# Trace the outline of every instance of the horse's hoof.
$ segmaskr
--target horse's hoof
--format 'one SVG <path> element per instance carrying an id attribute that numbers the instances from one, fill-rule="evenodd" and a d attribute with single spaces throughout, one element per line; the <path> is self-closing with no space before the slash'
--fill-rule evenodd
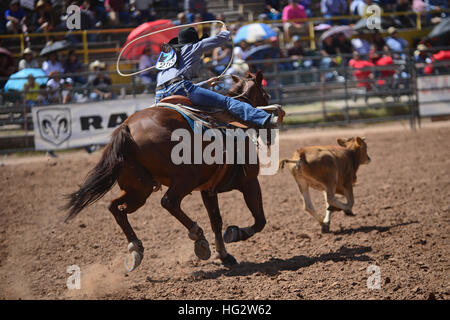
<path id="1" fill-rule="evenodd" d="M 224 258 L 221 258 L 222 264 L 226 267 L 231 267 L 237 264 L 237 260 L 230 254 L 226 254 L 228 255 Z"/>
<path id="2" fill-rule="evenodd" d="M 329 233 L 330 231 L 330 225 L 329 223 L 327 224 L 323 224 L 321 225 L 321 229 L 322 233 Z"/>
<path id="3" fill-rule="evenodd" d="M 229 226 L 224 233 L 223 238 L 225 243 L 229 243 L 236 242 L 240 240 L 240 236 L 239 227 L 235 226 Z"/>
<path id="4" fill-rule="evenodd" d="M 211 254 L 211 253 L 208 241 L 204 239 L 200 239 L 200 240 L 195 241 L 194 251 L 197 257 L 202 260 L 207 260 L 210 258 Z"/>
<path id="5" fill-rule="evenodd" d="M 125 268 L 128 272 L 132 272 L 134 270 L 140 265 L 143 258 L 143 255 L 140 253 L 136 251 L 134 251 L 131 253 L 132 261 L 131 266 L 128 265 L 127 258 L 125 258 L 124 265 L 125 263 Z"/>
<path id="6" fill-rule="evenodd" d="M 351 211 L 353 210 L 345 210 L 344 212 L 346 216 L 355 216 L 355 214 Z"/>

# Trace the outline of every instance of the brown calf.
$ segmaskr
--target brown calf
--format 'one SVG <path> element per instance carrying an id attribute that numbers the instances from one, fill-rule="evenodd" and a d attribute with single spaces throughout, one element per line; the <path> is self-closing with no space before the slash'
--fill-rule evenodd
<path id="1" fill-rule="evenodd" d="M 353 216 L 352 207 L 354 203 L 353 190 L 353 185 L 356 181 L 356 174 L 358 169 L 361 164 L 368 164 L 371 160 L 367 153 L 367 145 L 363 138 L 357 137 L 346 139 L 337 139 L 339 146 L 311 146 L 301 148 L 295 152 L 292 159 L 285 159 L 280 161 L 281 170 L 287 162 L 289 168 L 297 183 L 304 200 L 304 209 L 320 222 L 322 228 L 322 232 L 329 232 L 331 212 L 343 210 L 346 215 Z M 316 213 L 309 194 L 309 186 L 314 189 L 323 191 L 327 205 L 325 218 L 323 219 Z M 336 193 L 345 196 L 347 203 L 344 204 L 335 197 Z"/>

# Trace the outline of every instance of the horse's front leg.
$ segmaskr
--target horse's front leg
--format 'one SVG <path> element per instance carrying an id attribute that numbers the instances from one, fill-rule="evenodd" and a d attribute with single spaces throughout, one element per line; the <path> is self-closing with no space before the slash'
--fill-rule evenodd
<path id="1" fill-rule="evenodd" d="M 264 215 L 262 199 L 261 190 L 258 179 L 255 177 L 244 184 L 239 190 L 243 193 L 245 201 L 255 220 L 254 224 L 250 227 L 240 228 L 236 226 L 229 226 L 226 230 L 223 237 L 225 242 L 228 243 L 246 240 L 251 237 L 256 233 L 262 231 L 266 223 L 265 215 Z"/>
<path id="2" fill-rule="evenodd" d="M 213 193 L 206 191 L 201 192 L 203 202 L 208 213 L 212 229 L 215 235 L 215 245 L 218 257 L 222 262 L 224 266 L 231 266 L 237 264 L 236 259 L 226 251 L 225 244 L 222 235 L 222 220 L 218 204 L 218 200 L 217 193 Z"/>

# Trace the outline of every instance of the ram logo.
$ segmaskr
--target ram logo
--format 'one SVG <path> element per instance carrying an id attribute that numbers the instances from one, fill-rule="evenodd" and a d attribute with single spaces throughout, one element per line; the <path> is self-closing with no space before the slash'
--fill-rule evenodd
<path id="1" fill-rule="evenodd" d="M 39 129 L 42 138 L 56 146 L 67 140 L 71 135 L 71 124 L 70 109 L 66 108 L 48 108 L 37 111 L 37 117 Z"/>

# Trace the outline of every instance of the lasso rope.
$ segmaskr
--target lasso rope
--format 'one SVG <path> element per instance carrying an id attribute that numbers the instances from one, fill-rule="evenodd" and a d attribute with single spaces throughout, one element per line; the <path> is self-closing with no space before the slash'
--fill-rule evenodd
<path id="1" fill-rule="evenodd" d="M 209 24 L 218 23 L 225 27 L 226 25 L 224 22 L 219 20 L 213 20 L 211 21 L 205 21 L 182 25 L 170 27 L 165 29 L 155 31 L 138 37 L 130 42 L 126 45 L 124 47 L 119 54 L 116 63 L 116 69 L 119 75 L 126 77 L 134 76 L 141 73 L 148 71 L 155 68 L 155 65 L 132 73 L 122 73 L 119 66 L 121 57 L 126 49 L 135 42 L 146 37 L 165 31 L 193 26 L 203 24 Z M 224 70 L 218 77 L 224 76 L 224 74 L 230 67 L 234 57 L 234 43 L 232 42 L 233 47 L 230 60 L 227 66 Z"/>

